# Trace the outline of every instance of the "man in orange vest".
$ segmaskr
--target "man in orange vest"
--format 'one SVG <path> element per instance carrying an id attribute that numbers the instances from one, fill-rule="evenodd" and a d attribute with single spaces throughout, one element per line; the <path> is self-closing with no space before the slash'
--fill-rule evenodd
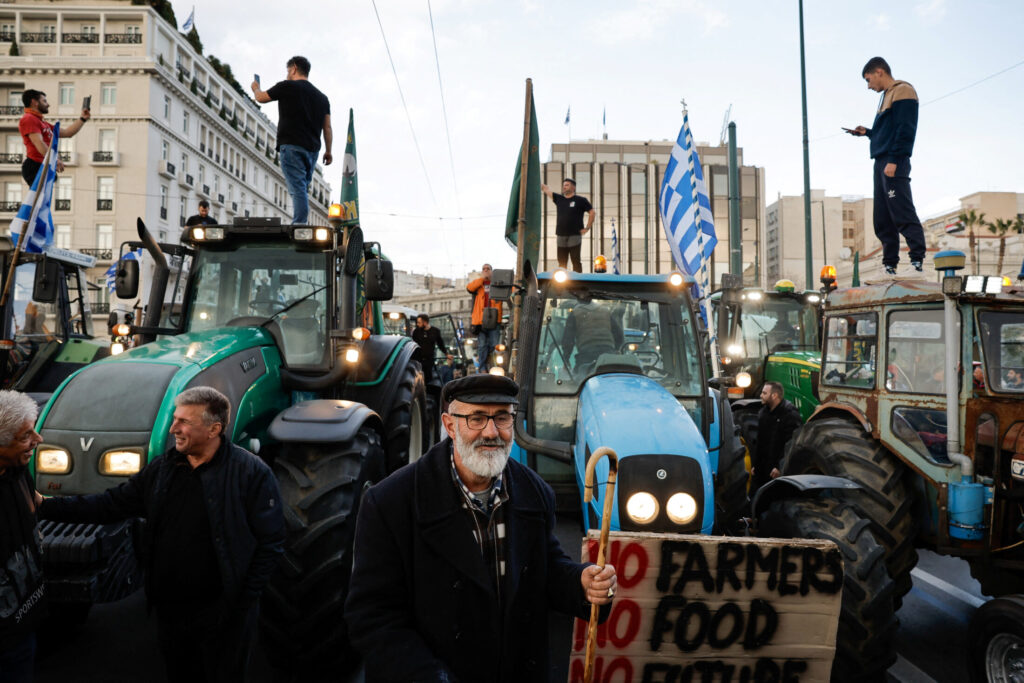
<path id="1" fill-rule="evenodd" d="M 492 269 L 491 265 L 485 263 L 482 268 L 482 276 L 471 281 L 467 286 L 467 291 L 474 295 L 474 302 L 471 320 L 471 331 L 477 335 L 477 353 L 476 366 L 479 372 L 487 372 L 490 354 L 494 351 L 499 339 L 500 327 L 496 324 L 493 329 L 487 330 L 483 329 L 484 312 L 486 308 L 497 308 L 497 321 L 500 323 L 502 311 L 500 302 L 492 301 L 490 297 L 490 290 Z"/>

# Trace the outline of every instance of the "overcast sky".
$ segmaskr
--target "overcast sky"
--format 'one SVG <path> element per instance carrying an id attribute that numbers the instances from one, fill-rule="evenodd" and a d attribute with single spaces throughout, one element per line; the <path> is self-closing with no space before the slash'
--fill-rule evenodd
<path id="1" fill-rule="evenodd" d="M 544 3 L 533 0 L 434 0 L 430 1 L 451 141 L 450 161 L 427 0 L 376 0 L 383 36 L 372 0 L 251 0 L 244 4 L 198 0 L 194 20 L 207 52 L 229 63 L 246 89 L 252 73 L 259 73 L 265 88 L 284 76 L 284 62 L 294 53 L 312 60 L 311 81 L 331 99 L 337 163 L 324 170 L 337 198 L 349 107 L 355 111 L 362 224 L 368 239 L 379 240 L 398 268 L 458 277 L 484 261 L 511 268 L 515 253 L 503 241 L 503 224 L 521 135 L 525 78 L 533 78 L 543 161 L 550 160 L 550 144 L 569 139 L 564 119 L 570 105 L 572 139 L 600 138 L 602 111 L 606 107 L 608 139 L 675 139 L 681 124 L 680 98 L 687 100 L 694 137 L 717 142 L 729 104 L 746 163 L 765 168 L 767 196 L 799 195 L 803 188 L 797 0 L 630 0 Z M 866 141 L 841 134 L 840 126 L 870 125 L 879 96 L 867 90 L 859 72 L 868 58 L 877 54 L 889 60 L 895 77 L 914 84 L 922 103 L 912 175 L 916 203 L 922 218 L 958 206 L 958 198 L 978 190 L 1024 191 L 1024 138 L 1020 126 L 1024 84 L 1024 52 L 1018 35 L 1024 23 L 1024 4 L 1017 1 L 865 0 L 855 3 L 809 0 L 804 7 L 812 187 L 834 195 L 871 195 L 871 169 Z M 175 9 L 181 23 L 192 6 L 179 0 Z M 399 78 L 397 82 L 385 48 L 385 37 Z M 263 109 L 276 120 L 275 104 Z"/>

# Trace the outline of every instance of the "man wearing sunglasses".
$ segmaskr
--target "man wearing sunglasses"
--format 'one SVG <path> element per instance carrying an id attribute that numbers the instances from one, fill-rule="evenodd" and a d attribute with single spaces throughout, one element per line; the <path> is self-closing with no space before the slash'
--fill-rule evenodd
<path id="1" fill-rule="evenodd" d="M 506 377 L 479 373 L 447 383 L 442 391 L 443 423 L 448 436 L 418 461 L 402 469 L 366 492 L 359 509 L 350 592 L 346 606 L 346 618 L 353 643 L 364 655 L 367 681 L 539 681 L 548 679 L 548 609 L 587 619 L 591 603 L 602 605 L 602 619 L 608 614 L 616 583 L 614 567 L 579 564 L 568 558 L 554 535 L 555 507 L 553 490 L 533 471 L 510 459 L 518 384 Z"/>

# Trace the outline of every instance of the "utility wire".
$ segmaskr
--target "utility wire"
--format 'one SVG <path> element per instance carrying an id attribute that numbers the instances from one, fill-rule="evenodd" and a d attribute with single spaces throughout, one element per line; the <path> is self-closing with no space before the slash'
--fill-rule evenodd
<path id="1" fill-rule="evenodd" d="M 434 24 L 430 0 L 427 0 L 428 14 L 430 22 L 438 79 L 439 89 L 450 162 L 457 213 L 461 216 L 462 212 L 459 197 L 450 132 L 450 128 L 448 122 L 444 92 Z M 465 262 L 465 238 L 462 242 L 463 259 Z"/>

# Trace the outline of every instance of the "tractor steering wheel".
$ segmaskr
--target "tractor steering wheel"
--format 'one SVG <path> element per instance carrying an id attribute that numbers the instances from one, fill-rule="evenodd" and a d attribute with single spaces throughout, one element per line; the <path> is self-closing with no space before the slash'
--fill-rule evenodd
<path id="1" fill-rule="evenodd" d="M 256 311 L 261 310 L 261 307 L 270 307 L 270 314 L 276 313 L 286 308 L 288 304 L 274 300 L 268 299 L 253 299 L 248 302 L 249 309 Z"/>

